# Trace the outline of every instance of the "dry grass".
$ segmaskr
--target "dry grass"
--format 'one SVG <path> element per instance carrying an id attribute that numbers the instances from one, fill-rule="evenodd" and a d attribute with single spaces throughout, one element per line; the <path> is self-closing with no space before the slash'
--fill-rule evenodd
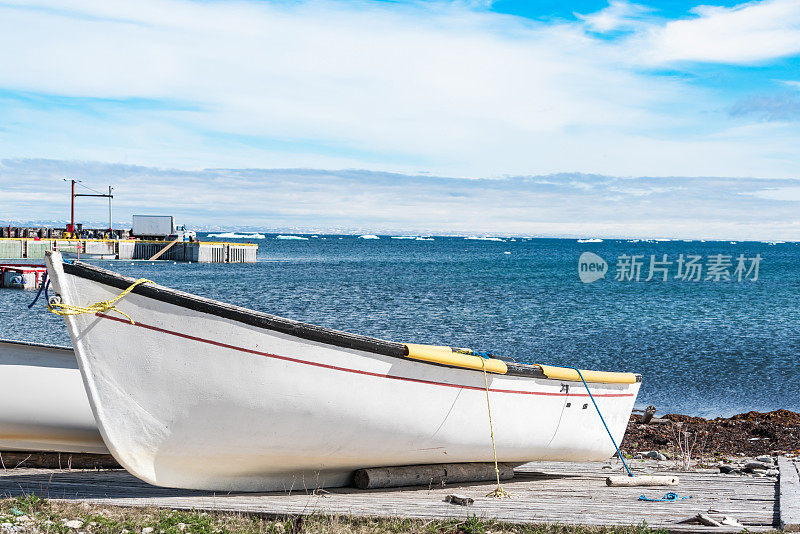
<path id="1" fill-rule="evenodd" d="M 274 518 L 238 513 L 214 513 L 146 508 L 129 508 L 45 500 L 32 495 L 0 500 L 0 530 L 1 534 L 56 533 L 62 534 L 97 533 L 134 534 L 180 534 L 184 533 L 217 534 L 221 533 L 274 534 L 301 534 L 310 533 L 333 534 L 397 533 L 462 534 L 504 533 L 515 534 L 660 534 L 665 531 L 651 529 L 644 525 L 640 526 L 605 528 L 558 525 L 517 525 L 472 517 L 464 521 L 448 520 L 424 520 L 401 518 L 359 518 L 336 515 L 317 514 Z M 79 521 L 80 525 L 66 526 L 70 521 Z"/>
<path id="2" fill-rule="evenodd" d="M 672 422 L 671 426 L 672 436 L 670 449 L 677 469 L 685 471 L 689 471 L 696 467 L 700 467 L 705 465 L 704 458 L 704 454 L 708 438 L 707 432 L 690 432 L 683 429 L 683 423 L 679 422 Z"/>

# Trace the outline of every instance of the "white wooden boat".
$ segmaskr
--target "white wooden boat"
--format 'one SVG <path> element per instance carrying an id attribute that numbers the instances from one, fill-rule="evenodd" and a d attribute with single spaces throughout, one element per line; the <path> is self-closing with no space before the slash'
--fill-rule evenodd
<path id="1" fill-rule="evenodd" d="M 2 382 L 0 389 L 0 451 L 41 451 L 109 454 L 98 430 L 89 404 L 75 357 L 72 348 L 0 339 L 0 375 Z"/>
<path id="2" fill-rule="evenodd" d="M 449 348 L 407 345 L 305 324 L 147 283 L 135 287 L 116 307 L 134 320 L 135 324 L 114 310 L 65 317 L 97 424 L 111 453 L 131 473 L 152 484 L 193 489 L 269 491 L 347 485 L 354 470 L 363 467 L 462 462 L 488 462 L 493 460 L 483 368 L 486 364 L 498 461 L 518 464 L 535 460 L 605 460 L 614 453 L 613 446 L 575 370 L 513 363 L 454 352 Z M 57 252 L 45 258 L 56 291 L 65 305 L 84 306 L 116 297 L 135 280 L 91 265 L 63 263 Z M 616 441 L 621 441 L 641 383 L 639 374 L 586 372 L 585 377 Z"/>

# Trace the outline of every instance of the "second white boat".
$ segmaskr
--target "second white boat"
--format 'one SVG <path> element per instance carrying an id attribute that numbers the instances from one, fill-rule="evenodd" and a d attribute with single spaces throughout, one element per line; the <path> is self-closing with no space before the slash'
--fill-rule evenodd
<path id="1" fill-rule="evenodd" d="M 37 451 L 108 454 L 91 411 L 75 356 L 71 348 L 52 345 L 0 339 L 0 376 L 2 380 L 0 391 L 0 451 Z"/>

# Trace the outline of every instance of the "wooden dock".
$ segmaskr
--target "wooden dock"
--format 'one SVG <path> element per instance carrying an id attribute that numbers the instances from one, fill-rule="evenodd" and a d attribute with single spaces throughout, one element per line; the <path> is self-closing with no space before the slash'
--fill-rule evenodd
<path id="1" fill-rule="evenodd" d="M 294 487 L 279 493 L 218 493 L 170 489 L 151 486 L 120 470 L 103 471 L 34 469 L 22 468 L 0 471 L 0 495 L 9 496 L 30 493 L 49 498 L 109 505 L 141 507 L 145 506 L 212 511 L 232 511 L 278 516 L 319 513 L 359 516 L 398 516 L 415 518 L 462 519 L 472 515 L 516 523 L 549 523 L 595 525 L 647 525 L 675 532 L 732 532 L 742 530 L 735 527 L 707 527 L 679 522 L 703 512 L 734 517 L 750 531 L 765 531 L 780 528 L 782 506 L 779 485 L 774 479 L 704 472 L 672 472 L 650 460 L 634 462 L 639 473 L 677 474 L 682 481 L 676 488 L 612 488 L 605 485 L 606 476 L 621 473 L 620 464 L 536 462 L 516 468 L 514 479 L 503 484 L 513 498 L 497 499 L 484 497 L 494 486 L 484 483 L 382 490 L 359 490 L 351 488 L 317 489 L 313 480 L 298 480 Z M 660 497 L 669 490 L 692 498 L 670 502 L 646 502 L 638 500 L 639 496 Z M 452 493 L 473 497 L 475 503 L 468 507 L 444 503 L 444 497 Z"/>
<path id="2" fill-rule="evenodd" d="M 148 260 L 159 254 L 158 260 L 164 260 L 200 263 L 257 263 L 258 245 L 253 243 L 200 241 L 186 242 L 152 241 L 133 239 L 59 239 L 23 238 L 0 238 L 0 258 L 17 259 L 43 259 L 46 251 L 60 251 L 70 257 L 78 257 L 100 259 Z"/>
<path id="3" fill-rule="evenodd" d="M 779 497 L 781 529 L 787 532 L 800 532 L 800 463 L 781 457 L 778 462 L 780 473 Z"/>

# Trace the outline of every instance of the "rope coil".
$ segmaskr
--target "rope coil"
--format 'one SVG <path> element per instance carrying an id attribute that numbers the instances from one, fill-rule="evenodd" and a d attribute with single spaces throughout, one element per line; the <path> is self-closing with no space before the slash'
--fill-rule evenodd
<path id="1" fill-rule="evenodd" d="M 638 498 L 639 501 L 660 502 L 670 502 L 688 499 L 692 497 L 690 495 L 680 496 L 674 492 L 668 492 L 661 498 L 649 498 L 643 494 Z"/>
<path id="2" fill-rule="evenodd" d="M 127 318 L 132 325 L 136 322 L 127 314 L 116 307 L 116 303 L 129 294 L 136 286 L 146 283 L 155 283 L 150 280 L 143 278 L 137 280 L 115 298 L 98 302 L 87 306 L 77 306 L 59 302 L 48 302 L 47 308 L 51 313 L 62 316 L 78 315 L 88 313 L 93 314 L 111 311 L 117 312 Z"/>

